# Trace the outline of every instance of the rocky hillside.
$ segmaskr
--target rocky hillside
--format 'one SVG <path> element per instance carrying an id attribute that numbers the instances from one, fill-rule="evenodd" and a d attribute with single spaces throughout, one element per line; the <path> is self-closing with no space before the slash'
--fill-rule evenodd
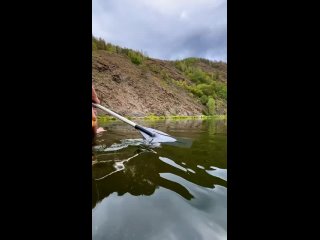
<path id="1" fill-rule="evenodd" d="M 227 72 L 227 64 L 220 62 L 213 62 L 203 59 L 190 58 L 180 61 L 166 61 L 149 58 L 138 52 L 127 49 L 120 48 L 109 44 L 98 47 L 93 42 L 92 61 L 92 79 L 97 93 L 103 105 L 121 114 L 128 116 L 141 116 L 156 115 L 160 116 L 177 115 L 192 116 L 206 114 L 226 114 L 227 107 L 226 94 Z"/>

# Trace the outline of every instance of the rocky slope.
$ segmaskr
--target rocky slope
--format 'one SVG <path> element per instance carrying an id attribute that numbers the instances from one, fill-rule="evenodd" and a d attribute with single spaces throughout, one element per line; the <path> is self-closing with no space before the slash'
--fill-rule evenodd
<path id="1" fill-rule="evenodd" d="M 177 64 L 177 62 L 145 58 L 141 64 L 134 64 L 128 55 L 113 52 L 109 52 L 104 50 L 96 50 L 92 52 L 92 80 L 97 93 L 103 105 L 123 115 L 140 117 L 151 115 L 165 116 L 172 115 L 179 115 L 190 116 L 208 114 L 208 108 L 205 103 L 200 101 L 200 97 L 191 91 L 187 86 L 196 87 L 195 83 Z M 215 63 L 200 59 L 192 61 L 192 66 L 203 71 L 210 76 L 216 74 L 220 83 L 226 85 L 227 79 L 227 67 L 226 63 Z M 216 114 L 226 114 L 227 104 L 225 99 L 216 98 L 215 102 Z"/>

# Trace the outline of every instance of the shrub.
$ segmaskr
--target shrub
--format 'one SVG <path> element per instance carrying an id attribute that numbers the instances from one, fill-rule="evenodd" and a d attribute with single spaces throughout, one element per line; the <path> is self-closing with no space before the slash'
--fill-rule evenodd
<path id="1" fill-rule="evenodd" d="M 92 44 L 92 51 L 98 50 L 96 42 L 93 41 Z"/>
<path id="2" fill-rule="evenodd" d="M 213 85 L 205 84 L 199 84 L 198 83 L 197 88 L 200 90 L 206 95 L 208 96 L 213 94 L 215 91 L 215 90 Z"/>
<path id="3" fill-rule="evenodd" d="M 142 54 L 139 53 L 131 50 L 129 50 L 128 55 L 128 56 L 131 60 L 131 62 L 137 65 L 139 65 L 143 62 L 143 58 Z"/>
<path id="4" fill-rule="evenodd" d="M 214 115 L 215 113 L 215 101 L 211 96 L 208 100 L 207 104 L 208 110 L 210 115 Z"/>
<path id="5" fill-rule="evenodd" d="M 200 96 L 204 95 L 202 91 L 196 87 L 192 86 L 187 86 L 186 88 L 193 94 L 199 97 L 202 97 Z"/>
<path id="6" fill-rule="evenodd" d="M 227 98 L 227 88 L 226 84 L 219 82 L 213 82 L 214 91 L 218 98 L 219 98 L 226 100 Z"/>
<path id="7" fill-rule="evenodd" d="M 200 100 L 203 105 L 206 105 L 207 101 L 208 103 L 208 99 L 207 95 L 202 95 L 202 98 L 201 96 Z"/>

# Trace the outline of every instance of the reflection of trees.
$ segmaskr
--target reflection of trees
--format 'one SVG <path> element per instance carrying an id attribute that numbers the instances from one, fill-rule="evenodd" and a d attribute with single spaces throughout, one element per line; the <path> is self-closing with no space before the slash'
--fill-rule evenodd
<path id="1" fill-rule="evenodd" d="M 183 169 L 190 168 L 196 172 L 192 173 L 186 170 L 180 169 L 159 159 L 159 155 L 149 151 L 145 151 L 140 148 L 133 155 L 131 152 L 131 158 L 127 161 L 114 160 L 114 159 L 101 161 L 94 165 L 93 166 L 93 174 L 94 178 L 99 180 L 93 180 L 93 207 L 94 207 L 97 202 L 115 192 L 121 195 L 129 193 L 135 196 L 142 195 L 152 195 L 158 187 L 162 187 L 168 189 L 177 193 L 186 199 L 190 200 L 194 196 L 183 186 L 177 182 L 169 180 L 160 176 L 161 173 L 169 173 L 201 186 L 209 188 L 213 188 L 215 184 L 219 185 L 226 186 L 226 181 L 208 174 L 204 169 L 195 168 L 187 165 L 179 164 Z"/>
<path id="2" fill-rule="evenodd" d="M 166 172 L 170 172 L 177 175 L 181 175 L 183 171 L 169 165 L 161 161 L 156 154 L 149 152 L 144 153 L 138 154 L 133 158 L 128 161 L 123 163 L 124 167 L 119 169 L 114 168 L 114 161 L 99 163 L 93 167 L 93 175 L 98 177 L 97 180 L 93 180 L 93 208 L 98 201 L 99 201 L 113 193 L 117 192 L 120 196 L 126 193 L 129 193 L 135 196 L 142 195 L 152 195 L 158 187 L 163 187 L 173 191 L 185 198 L 190 200 L 193 197 L 187 189 L 178 183 L 169 180 L 161 177 L 159 173 Z M 104 176 L 102 176 L 102 172 L 104 172 Z"/>
<path id="3" fill-rule="evenodd" d="M 204 120 L 200 119 L 188 120 L 174 120 L 168 119 L 163 122 L 158 123 L 160 122 L 154 121 L 155 122 L 149 121 L 151 122 L 141 123 L 151 127 L 154 128 L 163 127 L 160 130 L 165 132 L 170 130 L 171 129 L 178 129 L 179 131 L 174 133 L 178 133 L 181 132 L 183 137 L 186 132 L 193 134 L 198 134 L 202 132 L 198 130 L 208 131 L 209 128 L 209 134 L 225 133 L 227 125 L 226 124 L 226 120 L 218 120 L 208 119 Z"/>
<path id="4" fill-rule="evenodd" d="M 186 132 L 188 137 L 194 139 L 192 143 L 192 148 L 180 148 L 172 146 L 166 146 L 157 150 L 159 155 L 172 159 L 177 164 L 183 166 L 185 162 L 188 168 L 190 168 L 197 173 L 197 177 L 205 176 L 205 174 L 198 173 L 204 170 L 197 167 L 197 165 L 201 165 L 206 170 L 211 170 L 213 165 L 220 168 L 225 169 L 227 168 L 227 164 L 226 160 L 227 156 L 227 138 L 225 134 L 226 132 L 226 121 L 203 120 L 195 121 L 196 123 L 192 121 L 186 120 L 177 123 L 176 129 L 183 129 L 181 136 L 186 136 Z M 175 132 L 175 136 L 179 134 Z"/>
<path id="5" fill-rule="evenodd" d="M 198 120 L 181 120 L 177 121 L 165 120 L 167 121 L 142 123 L 140 124 L 164 131 L 177 137 L 187 137 L 194 140 L 191 148 L 182 148 L 166 145 L 156 149 L 157 153 L 149 149 L 145 149 L 141 146 L 130 146 L 119 151 L 101 154 L 97 154 L 98 161 L 94 161 L 93 168 L 93 178 L 92 187 L 93 207 L 101 200 L 113 193 L 120 195 L 129 193 L 135 196 L 142 195 L 152 195 L 158 187 L 162 187 L 170 190 L 189 200 L 194 196 L 179 182 L 160 177 L 162 173 L 169 173 L 182 179 L 206 188 L 214 188 L 214 185 L 220 185 L 226 187 L 227 183 L 225 180 L 211 175 L 206 170 L 212 171 L 212 165 L 226 170 L 226 136 L 220 133 L 226 133 L 226 121 Z M 115 122 L 108 126 L 108 131 L 102 134 L 97 141 L 99 145 L 109 146 L 120 139 L 127 139 L 141 137 L 137 131 L 127 126 Z"/>

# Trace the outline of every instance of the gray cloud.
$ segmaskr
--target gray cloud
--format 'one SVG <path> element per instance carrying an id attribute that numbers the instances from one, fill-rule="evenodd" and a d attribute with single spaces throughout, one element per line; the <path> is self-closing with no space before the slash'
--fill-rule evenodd
<path id="1" fill-rule="evenodd" d="M 177 0 L 173 1 L 167 0 L 93 0 L 93 35 L 97 37 L 102 37 L 108 42 L 121 46 L 144 51 L 151 57 L 155 58 L 172 60 L 190 57 L 201 57 L 213 60 L 218 60 L 227 61 L 227 0 Z"/>

